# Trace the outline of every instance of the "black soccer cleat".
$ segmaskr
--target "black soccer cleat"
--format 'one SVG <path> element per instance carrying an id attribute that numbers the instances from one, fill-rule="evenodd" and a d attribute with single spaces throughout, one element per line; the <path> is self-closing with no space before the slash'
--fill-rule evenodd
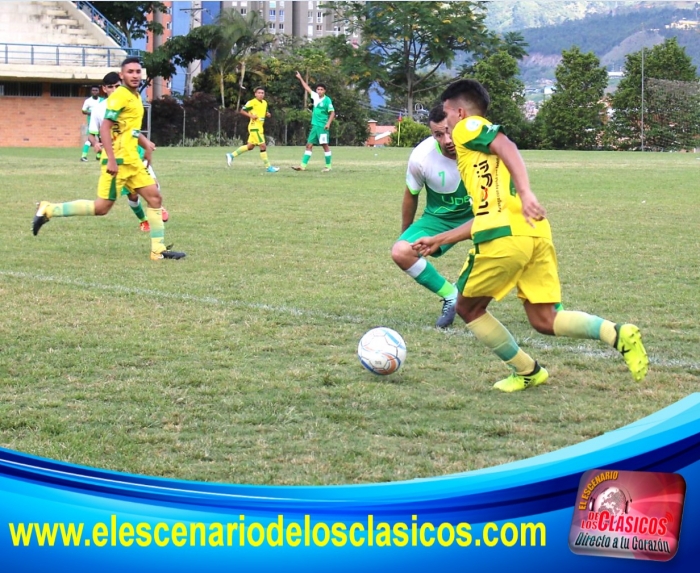
<path id="1" fill-rule="evenodd" d="M 152 252 L 150 256 L 151 260 L 158 260 L 167 259 L 178 260 L 184 258 L 187 254 L 183 252 L 174 251 L 170 250 L 172 245 L 160 253 Z"/>
<path id="2" fill-rule="evenodd" d="M 38 207 L 32 223 L 32 231 L 34 236 L 36 236 L 43 225 L 49 221 L 49 217 L 46 213 L 46 208 L 51 204 L 47 201 L 41 201 L 38 205 Z"/>

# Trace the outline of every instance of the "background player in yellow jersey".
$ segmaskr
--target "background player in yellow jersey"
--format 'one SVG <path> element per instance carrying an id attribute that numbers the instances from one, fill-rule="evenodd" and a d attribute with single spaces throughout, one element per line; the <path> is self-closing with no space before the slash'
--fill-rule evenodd
<path id="1" fill-rule="evenodd" d="M 460 80 L 447 87 L 441 97 L 457 153 L 457 164 L 466 187 L 473 200 L 474 219 L 453 230 L 415 241 L 414 248 L 423 255 L 428 255 L 444 244 L 451 244 L 471 237 L 474 246 L 460 274 L 457 312 L 477 339 L 493 350 L 514 372 L 493 386 L 505 392 L 513 392 L 544 383 L 548 377 L 547 371 L 519 347 L 512 335 L 487 309 L 492 299 L 500 300 L 515 286 L 531 325 L 541 334 L 601 340 L 621 352 L 635 381 L 641 381 L 647 374 L 648 360 L 638 327 L 631 324 L 617 324 L 596 316 L 576 311 L 556 310 L 555 303 L 562 299 L 556 256 L 545 211 L 531 190 L 526 167 L 516 145 L 503 133 L 501 127 L 484 119 L 490 102 L 488 91 L 476 80 Z"/>
<path id="2" fill-rule="evenodd" d="M 101 216 L 108 214 L 123 187 L 138 194 L 147 202 L 146 216 L 150 226 L 151 252 L 150 259 L 155 260 L 184 258 L 186 253 L 172 251 L 165 246 L 161 198 L 156 182 L 147 171 L 137 149 L 140 144 L 145 151 L 145 159 L 150 162 L 155 145 L 141 133 L 144 109 L 138 89 L 141 83 L 142 69 L 139 58 L 129 57 L 122 63 L 120 75 L 123 84 L 108 97 L 106 111 L 100 130 L 100 137 L 106 157 L 102 161 L 102 171 L 98 184 L 98 197 L 95 201 L 83 200 L 54 204 L 47 201 L 41 201 L 33 220 L 32 231 L 36 236 L 41 227 L 53 217 L 82 216 Z"/>
<path id="3" fill-rule="evenodd" d="M 272 116 L 268 111 L 268 102 L 264 99 L 266 90 L 262 87 L 256 87 L 254 91 L 254 98 L 248 101 L 239 112 L 250 119 L 248 127 L 249 137 L 246 145 L 240 147 L 231 153 L 226 153 L 227 165 L 231 166 L 233 159 L 257 146 L 260 148 L 260 155 L 267 172 L 278 172 L 280 168 L 272 166 L 267 155 L 264 131 L 264 120 Z"/>

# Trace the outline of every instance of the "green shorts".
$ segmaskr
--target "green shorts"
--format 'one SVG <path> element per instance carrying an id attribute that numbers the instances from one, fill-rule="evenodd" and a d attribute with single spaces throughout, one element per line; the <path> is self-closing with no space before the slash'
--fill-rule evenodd
<path id="1" fill-rule="evenodd" d="M 322 127 L 312 126 L 307 140 L 307 144 L 320 145 L 329 144 L 330 140 L 329 135 L 329 130 L 326 130 Z"/>
<path id="2" fill-rule="evenodd" d="M 417 220 L 404 231 L 398 239 L 407 241 L 411 243 L 422 237 L 431 236 L 454 229 L 471 220 L 472 216 L 452 219 L 447 219 L 428 214 L 423 216 Z M 445 253 L 452 248 L 453 244 L 443 245 L 434 253 L 430 256 L 438 257 Z"/>

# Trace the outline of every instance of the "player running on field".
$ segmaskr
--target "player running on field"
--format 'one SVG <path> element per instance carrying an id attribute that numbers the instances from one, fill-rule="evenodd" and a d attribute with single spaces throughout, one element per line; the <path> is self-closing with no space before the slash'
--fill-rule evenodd
<path id="1" fill-rule="evenodd" d="M 247 102 L 239 112 L 250 120 L 248 127 L 249 136 L 247 144 L 240 147 L 231 153 L 226 153 L 227 163 L 230 168 L 233 159 L 257 146 L 260 148 L 260 155 L 267 172 L 277 172 L 280 168 L 272 166 L 267 155 L 264 131 L 264 125 L 265 119 L 271 117 L 271 115 L 268 110 L 268 102 L 264 99 L 266 90 L 262 87 L 256 87 L 254 91 L 254 98 Z"/>
<path id="2" fill-rule="evenodd" d="M 155 181 L 147 171 L 137 151 L 138 144 L 145 149 L 145 158 L 149 163 L 155 145 L 140 132 L 144 110 L 139 90 L 142 79 L 142 69 L 139 58 L 129 57 L 122 63 L 120 75 L 123 84 L 108 97 L 106 114 L 101 127 L 100 136 L 107 159 L 102 166 L 102 171 L 98 184 L 98 197 L 95 201 L 83 200 L 54 204 L 47 201 L 40 202 L 33 220 L 32 228 L 33 234 L 37 235 L 42 226 L 54 217 L 81 216 L 102 216 L 108 213 L 118 197 L 118 191 L 124 187 L 139 194 L 147 202 L 146 216 L 150 226 L 151 251 L 150 260 L 177 259 L 185 258 L 185 253 L 173 251 L 165 245 L 161 203 L 162 199 Z"/>
<path id="3" fill-rule="evenodd" d="M 424 256 L 442 246 L 471 237 L 474 245 L 456 283 L 459 289 L 457 312 L 474 335 L 512 369 L 513 374 L 495 384 L 494 388 L 506 392 L 518 391 L 547 382 L 548 373 L 538 362 L 521 349 L 511 334 L 487 309 L 492 299 L 500 300 L 515 286 L 531 326 L 542 334 L 603 341 L 621 353 L 635 381 L 643 381 L 648 369 L 648 359 L 637 325 L 617 324 L 596 316 L 576 311 L 556 311 L 555 304 L 561 297 L 556 255 L 545 211 L 531 190 L 526 167 L 516 145 L 503 133 L 501 128 L 485 119 L 490 101 L 488 92 L 478 81 L 465 79 L 455 82 L 446 88 L 441 97 L 457 153 L 457 164 L 474 204 L 474 219 L 456 229 L 416 241 L 413 246 Z"/>
<path id="4" fill-rule="evenodd" d="M 88 137 L 90 142 L 96 151 L 99 158 L 102 150 L 102 145 L 99 136 L 107 105 L 107 99 L 103 98 L 98 105 L 94 107 L 90 116 L 90 122 L 88 132 Z M 128 203 L 132 211 L 140 222 L 139 226 L 142 232 L 150 232 L 150 227 L 138 195 L 130 191 L 125 186 L 120 193 L 128 196 Z M 111 72 L 104 76 L 102 88 L 107 98 L 121 85 L 121 80 L 119 76 L 116 72 Z M 161 191 L 155 173 L 151 165 L 145 162 L 145 165 L 149 173 L 155 180 L 159 191 Z M 162 211 L 163 221 L 166 223 L 169 217 L 167 210 L 162 206 Z M 139 145 L 138 150 L 139 155 L 143 161 L 145 150 Z"/>
<path id="5" fill-rule="evenodd" d="M 441 104 L 429 111 L 428 124 L 432 135 L 419 144 L 410 155 L 406 175 L 406 184 L 402 206 L 402 232 L 392 249 L 392 258 L 396 264 L 418 283 L 443 299 L 442 312 L 436 323 L 437 327 L 446 328 L 454 322 L 458 289 L 442 276 L 432 264 L 413 249 L 411 243 L 423 236 L 432 236 L 458 227 L 473 218 L 472 203 L 461 178 L 456 162 L 456 152 L 447 125 L 445 113 Z M 424 186 L 426 191 L 426 206 L 422 216 L 414 221 L 418 205 L 419 195 Z M 430 256 L 439 257 L 452 248 L 453 244 L 443 244 Z"/>

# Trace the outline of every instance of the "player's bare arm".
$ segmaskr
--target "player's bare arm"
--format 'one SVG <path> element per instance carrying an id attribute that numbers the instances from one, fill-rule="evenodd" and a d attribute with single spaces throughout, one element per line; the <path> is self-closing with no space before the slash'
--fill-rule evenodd
<path id="1" fill-rule="evenodd" d="M 104 152 L 107 154 L 107 171 L 111 176 L 116 176 L 118 171 L 118 166 L 114 154 L 111 135 L 112 127 L 116 124 L 113 121 L 105 118 L 100 127 L 100 138 L 102 142 Z"/>
<path id="2" fill-rule="evenodd" d="M 441 246 L 447 244 L 454 244 L 472 238 L 472 232 L 473 218 L 465 223 L 454 229 L 439 234 L 432 237 L 423 237 L 419 239 L 412 244 L 412 248 L 421 255 L 427 256 L 435 252 Z"/>
<path id="3" fill-rule="evenodd" d="M 98 153 L 102 150 L 102 146 L 97 136 L 93 134 L 89 134 L 88 136 L 88 140 L 95 150 L 97 154 Z"/>
<path id="4" fill-rule="evenodd" d="M 412 194 L 407 186 L 405 189 L 402 205 L 402 221 L 401 234 L 413 223 L 417 209 L 419 200 L 417 195 Z"/>
<path id="5" fill-rule="evenodd" d="M 504 163 L 510 173 L 517 192 L 521 200 L 523 208 L 523 214 L 526 220 L 529 224 L 534 226 L 533 221 L 538 221 L 544 219 L 546 215 L 545 209 L 541 205 L 532 191 L 530 185 L 527 170 L 521 155 L 516 145 L 508 137 L 499 132 L 489 147 L 491 153 L 499 156 Z"/>
<path id="6" fill-rule="evenodd" d="M 330 130 L 330 127 L 335 117 L 335 112 L 333 111 L 331 112 L 330 113 L 329 118 L 324 128 L 326 130 Z"/>
<path id="7" fill-rule="evenodd" d="M 154 143 L 142 134 L 140 134 L 138 139 L 138 143 L 144 150 L 144 158 L 147 162 L 148 165 L 150 165 L 152 161 L 152 154 L 156 147 Z"/>
<path id="8" fill-rule="evenodd" d="M 306 91 L 310 94 L 314 92 L 313 91 L 310 87 L 305 81 L 300 73 L 301 72 L 296 71 L 296 77 L 301 83 L 305 91 Z"/>

